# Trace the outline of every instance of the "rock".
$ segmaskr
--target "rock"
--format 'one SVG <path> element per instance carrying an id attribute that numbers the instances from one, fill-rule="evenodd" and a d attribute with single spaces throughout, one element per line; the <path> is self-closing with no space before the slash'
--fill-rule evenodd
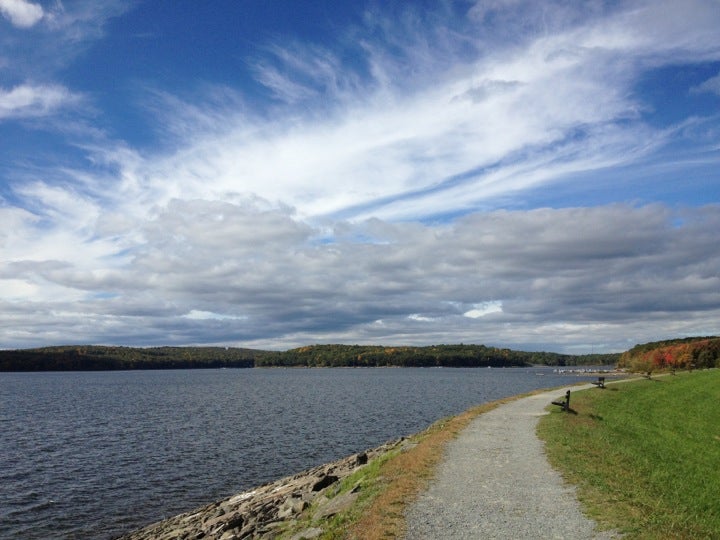
<path id="1" fill-rule="evenodd" d="M 321 502 L 313 517 L 317 520 L 326 519 L 335 515 L 351 507 L 359 495 L 358 491 L 352 492 L 352 491 Z"/>
<path id="2" fill-rule="evenodd" d="M 312 487 L 312 491 L 317 492 L 315 491 L 320 491 L 328 487 L 334 483 L 338 481 L 339 477 L 332 475 L 323 475 Z"/>
<path id="3" fill-rule="evenodd" d="M 233 515 L 225 521 L 224 526 L 224 530 L 237 529 L 242 528 L 245 521 L 244 515 L 240 513 Z M 221 516 L 222 519 L 226 516 Z"/>
<path id="4" fill-rule="evenodd" d="M 324 531 L 320 528 L 314 527 L 316 528 L 310 528 L 300 532 L 292 537 L 291 540 L 310 540 L 319 537 Z"/>
<path id="5" fill-rule="evenodd" d="M 293 520 L 298 520 L 313 502 L 318 502 L 318 508 L 312 518 L 319 520 L 326 519 L 350 507 L 355 501 L 361 486 L 357 485 L 348 493 L 337 495 L 340 481 L 375 458 L 395 448 L 401 448 L 408 443 L 400 439 L 328 464 L 322 465 L 230 497 L 203 507 L 148 526 L 123 536 L 121 540 L 168 540 L 187 539 L 230 540 L 271 539 L 280 534 L 278 530 Z M 311 527 L 294 536 L 294 540 L 317 538 L 323 531 L 318 527 Z"/>
<path id="6" fill-rule="evenodd" d="M 301 498 L 293 497 L 289 497 L 280 507 L 277 514 L 278 518 L 287 519 L 298 514 L 302 513 L 309 505 L 307 501 L 305 501 Z"/>

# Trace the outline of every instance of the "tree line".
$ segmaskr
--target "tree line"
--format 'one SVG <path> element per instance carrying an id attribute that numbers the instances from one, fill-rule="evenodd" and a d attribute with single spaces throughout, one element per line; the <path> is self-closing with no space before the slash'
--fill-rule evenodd
<path id="1" fill-rule="evenodd" d="M 221 367 L 248 368 L 253 367 L 255 358 L 266 352 L 251 349 L 216 347 L 163 347 L 145 348 L 81 345 L 14 350 L 0 350 L 0 371 L 93 371 L 116 370 L 154 369 L 223 368 Z"/>
<path id="2" fill-rule="evenodd" d="M 86 345 L 74 345 L 15 350 L 0 350 L 0 371 L 90 371 L 113 370 L 279 367 L 479 367 L 517 367 L 535 365 L 564 366 L 569 365 L 614 365 L 620 357 L 615 354 L 602 354 L 577 356 L 548 352 L 529 352 L 478 345 L 440 345 L 420 347 L 402 346 L 397 347 L 331 344 L 306 346 L 285 351 L 273 351 L 228 347 L 162 347 L 144 348 Z"/>
<path id="3" fill-rule="evenodd" d="M 618 366 L 632 371 L 649 373 L 658 370 L 687 369 L 720 367 L 720 337 L 712 336 L 705 337 L 692 337 L 668 340 L 639 344 L 622 354 L 619 361 Z"/>
<path id="4" fill-rule="evenodd" d="M 404 346 L 389 347 L 385 346 L 353 345 L 330 344 L 308 346 L 264 355 L 256 359 L 256 366 L 350 367 L 380 367 L 384 366 L 403 367 L 524 367 L 534 365 L 547 365 L 551 366 L 615 364 L 619 358 L 617 354 L 575 356 L 549 352 L 529 352 L 478 345 L 437 345 L 420 347 Z"/>
<path id="5" fill-rule="evenodd" d="M 147 348 L 89 345 L 74 345 L 12 350 L 0 350 L 0 371 L 80 371 L 155 369 L 285 367 L 517 367 L 536 365 L 557 366 L 586 365 L 613 365 L 633 371 L 644 372 L 667 369 L 683 369 L 720 367 L 720 337 L 710 336 L 674 339 L 640 344 L 623 353 L 576 355 L 569 355 L 551 352 L 528 352 L 482 345 L 448 344 L 418 347 L 409 346 L 345 345 L 341 344 L 313 345 L 282 351 L 271 351 L 231 347 L 153 347 Z"/>

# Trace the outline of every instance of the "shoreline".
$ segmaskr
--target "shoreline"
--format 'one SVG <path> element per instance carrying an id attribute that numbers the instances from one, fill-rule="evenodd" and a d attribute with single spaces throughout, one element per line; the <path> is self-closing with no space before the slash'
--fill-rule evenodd
<path id="1" fill-rule="evenodd" d="M 346 493 L 339 493 L 343 480 L 392 452 L 400 453 L 410 451 L 430 432 L 437 426 L 442 430 L 463 417 L 466 421 L 503 404 L 552 390 L 545 388 L 476 405 L 463 412 L 437 421 L 419 432 L 388 441 L 380 446 L 301 471 L 170 517 L 149 524 L 114 538 L 114 540 L 173 540 L 179 538 L 201 538 L 217 540 L 274 539 L 291 527 L 295 533 L 290 540 L 312 539 L 322 535 L 324 525 L 337 514 L 350 509 L 364 487 L 361 480 Z M 310 524 L 303 529 L 300 522 Z"/>
<path id="2" fill-rule="evenodd" d="M 461 413 L 439 420 L 419 432 L 387 442 L 377 447 L 295 473 L 174 516 L 157 521 L 115 537 L 116 540 L 169 540 L 179 538 L 203 538 L 223 540 L 272 539 L 292 529 L 295 535 L 285 537 L 295 540 L 314 538 L 322 536 L 324 524 L 335 515 L 351 508 L 363 487 L 361 480 L 346 493 L 341 493 L 341 485 L 345 479 L 393 451 L 404 452 L 412 449 L 437 423 L 442 427 L 460 417 L 476 417 L 498 406 L 534 395 L 557 391 L 559 387 L 545 388 L 477 405 Z M 613 380 L 623 379 L 628 373 L 614 372 Z M 592 387 L 586 383 L 572 383 L 570 387 Z M 577 375 L 589 375 L 586 371 Z"/>
<path id="3" fill-rule="evenodd" d="M 115 540 L 170 540 L 180 538 L 201 538 L 227 540 L 274 538 L 287 528 L 297 524 L 301 519 L 310 518 L 313 525 L 295 534 L 294 539 L 315 538 L 322 533 L 322 522 L 347 509 L 354 503 L 362 487 L 359 483 L 346 494 L 338 495 L 343 480 L 390 452 L 405 450 L 413 445 L 409 438 L 403 437 L 385 443 L 380 446 L 296 473 L 174 516 L 158 521 L 119 536 Z M 306 515 L 312 510 L 312 516 Z"/>

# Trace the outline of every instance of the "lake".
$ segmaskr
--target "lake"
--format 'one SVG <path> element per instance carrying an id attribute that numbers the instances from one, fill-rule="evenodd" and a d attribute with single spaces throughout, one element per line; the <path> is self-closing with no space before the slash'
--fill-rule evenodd
<path id="1" fill-rule="evenodd" d="M 0 373 L 0 538 L 63 538 L 67 539 L 112 538 L 139 527 L 270 481 L 425 429 L 437 419 L 459 413 L 475 405 L 540 388 L 547 388 L 596 378 L 554 373 L 551 368 L 371 368 L 289 369 L 247 369 L 92 372 Z"/>

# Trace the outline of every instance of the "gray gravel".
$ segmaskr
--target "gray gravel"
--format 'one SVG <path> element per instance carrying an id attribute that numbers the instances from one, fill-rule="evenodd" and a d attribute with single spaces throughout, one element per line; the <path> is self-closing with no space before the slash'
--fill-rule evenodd
<path id="1" fill-rule="evenodd" d="M 566 388 L 513 401 L 479 416 L 454 440 L 449 443 L 444 457 L 429 488 L 407 511 L 407 540 L 468 539 L 594 539 L 618 538 L 612 533 L 594 531 L 595 523 L 581 513 L 573 488 L 564 483 L 558 472 L 551 468 L 544 453 L 543 445 L 535 433 L 537 422 L 549 402 L 564 395 Z"/>

